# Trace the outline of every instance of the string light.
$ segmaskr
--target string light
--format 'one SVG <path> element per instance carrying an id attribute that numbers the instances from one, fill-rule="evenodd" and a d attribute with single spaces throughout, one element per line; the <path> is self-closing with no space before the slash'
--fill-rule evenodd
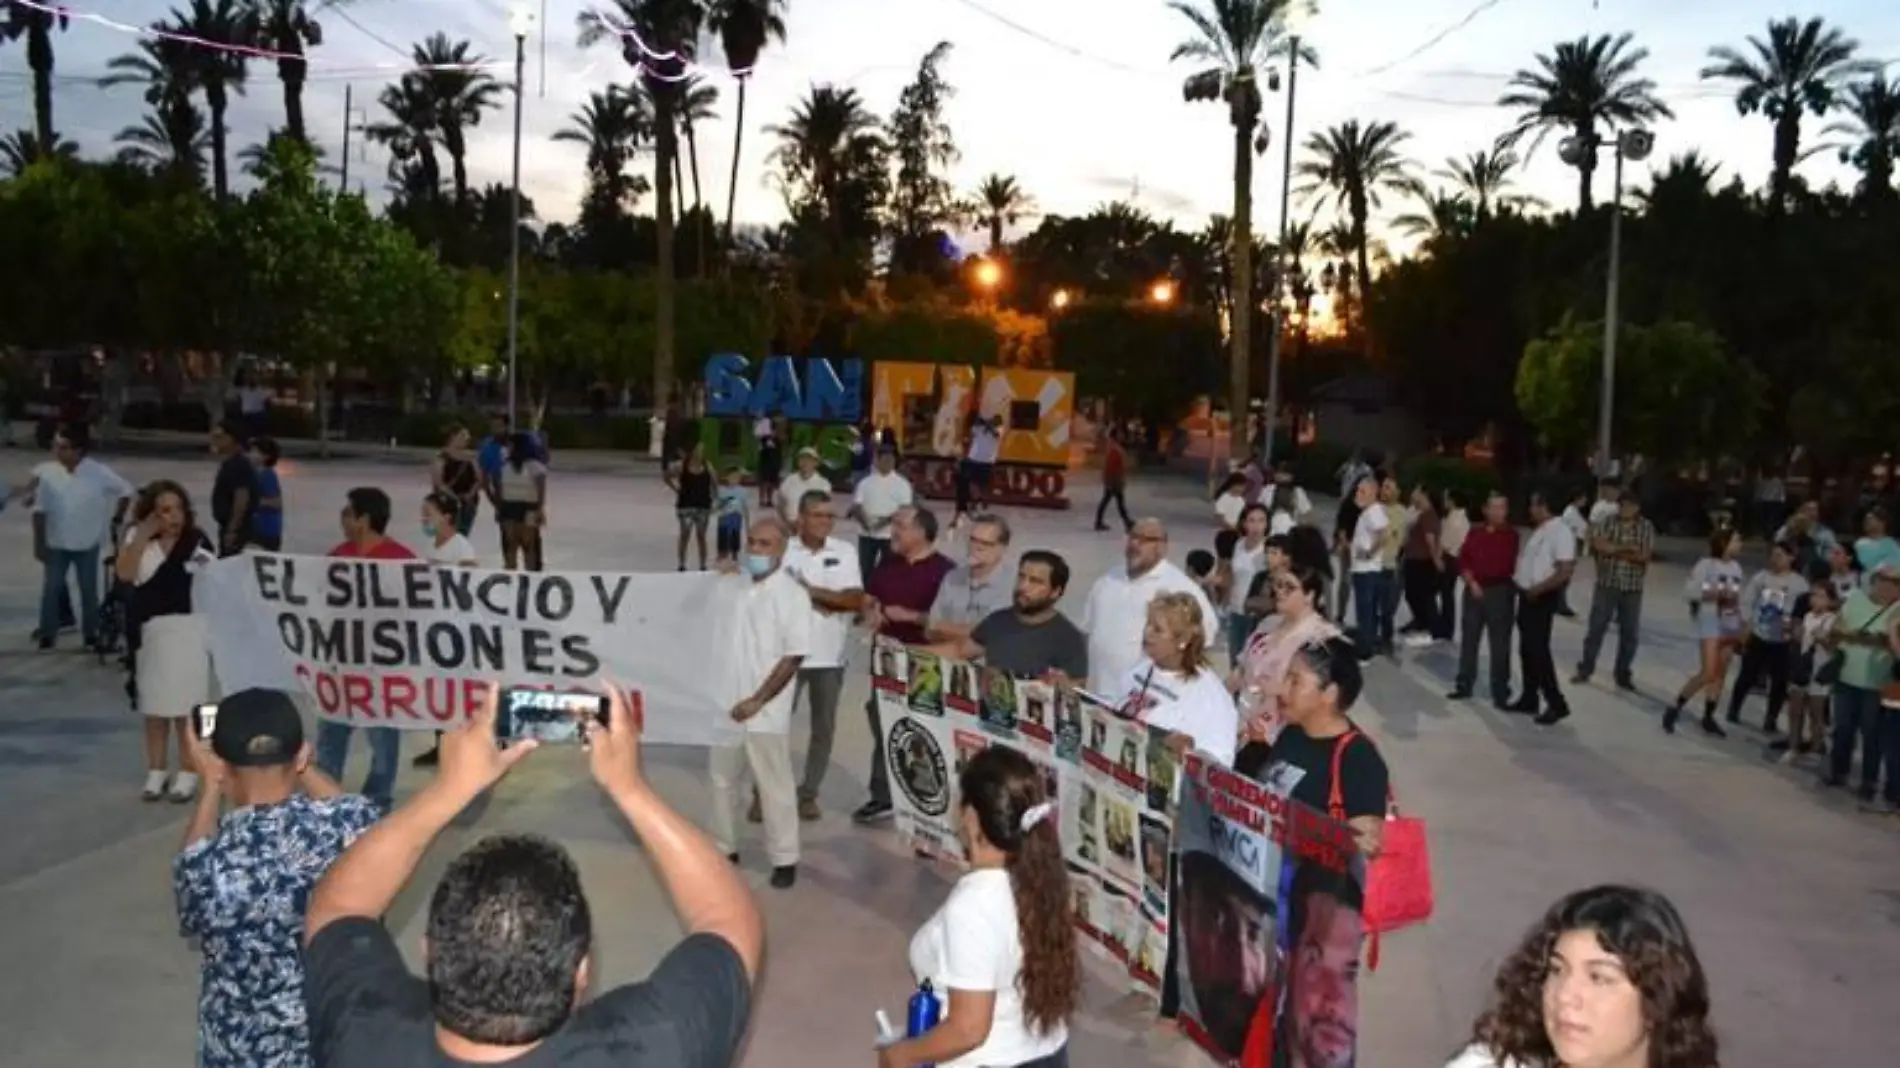
<path id="1" fill-rule="evenodd" d="M 310 64 L 307 55 L 239 43 L 217 41 L 159 26 L 139 26 L 117 21 L 93 12 L 76 10 L 67 6 L 44 3 L 40 0 L 10 0 L 15 5 L 65 20 L 87 22 L 120 32 L 142 37 L 167 40 L 190 46 L 263 60 L 300 62 L 322 70 L 323 64 Z M 372 64 L 367 68 L 376 71 L 467 71 L 499 69 L 505 65 L 496 61 L 445 64 Z M 364 69 L 364 64 L 353 64 L 350 69 Z"/>

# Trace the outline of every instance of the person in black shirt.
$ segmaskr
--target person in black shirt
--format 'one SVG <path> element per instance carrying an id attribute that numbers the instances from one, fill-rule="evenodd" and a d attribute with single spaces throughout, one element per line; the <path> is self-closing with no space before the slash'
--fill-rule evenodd
<path id="1" fill-rule="evenodd" d="M 640 773 L 638 729 L 621 693 L 612 693 L 608 725 L 587 724 L 588 757 L 594 777 L 628 821 L 657 868 L 687 935 L 644 980 L 584 1001 L 591 970 L 591 913 L 572 861 L 560 846 L 533 835 L 488 837 L 453 861 L 432 894 L 428 919 L 427 979 L 411 975 L 382 919 L 437 835 L 535 747 L 531 741 L 500 749 L 495 736 L 496 696 L 492 689 L 478 715 L 442 740 L 439 774 L 432 783 L 354 843 L 312 892 L 306 913 L 304 967 L 312 1062 L 318 1068 L 385 1068 L 504 1062 L 514 1068 L 724 1068 L 733 1061 L 745 1032 L 763 946 L 763 922 L 746 886 L 706 836 L 663 802 Z"/>
<path id="2" fill-rule="evenodd" d="M 944 655 L 965 659 L 982 659 L 987 665 L 1015 679 L 1067 681 L 1088 679 L 1087 636 L 1057 608 L 1070 578 L 1070 567 L 1060 555 L 1041 549 L 1025 551 L 1019 561 L 1011 608 L 996 611 L 983 618 L 963 640 L 936 647 Z"/>
<path id="3" fill-rule="evenodd" d="M 1359 516 L 1362 510 L 1356 502 L 1356 494 L 1348 493 L 1338 503 L 1333 541 L 1333 553 L 1339 563 L 1335 571 L 1339 577 L 1337 599 L 1332 618 L 1336 620 L 1346 620 L 1351 601 L 1351 583 L 1347 577 L 1351 573 L 1352 556 L 1351 543 L 1354 537 Z"/>
<path id="4" fill-rule="evenodd" d="M 231 420 L 220 421 L 211 433 L 212 452 L 221 459 L 212 490 L 212 514 L 219 533 L 219 555 L 230 556 L 239 553 L 252 539 L 252 519 L 257 500 L 255 471 L 243 447 L 245 438 L 242 430 Z"/>
<path id="5" fill-rule="evenodd" d="M 1352 640 L 1337 636 L 1322 643 L 1309 644 L 1296 652 L 1288 669 L 1284 703 L 1287 725 L 1272 745 L 1272 758 L 1260 779 L 1268 788 L 1351 826 L 1363 854 L 1377 854 L 1389 800 L 1389 771 L 1376 746 L 1345 715 L 1363 689 L 1363 679 Z"/>

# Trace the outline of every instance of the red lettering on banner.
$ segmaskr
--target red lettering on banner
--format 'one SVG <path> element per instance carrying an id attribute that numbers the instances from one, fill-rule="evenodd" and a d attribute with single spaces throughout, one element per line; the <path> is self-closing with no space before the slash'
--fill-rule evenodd
<path id="1" fill-rule="evenodd" d="M 412 720 L 431 720 L 448 726 L 467 721 L 482 707 L 492 684 L 486 680 L 427 677 L 420 680 L 404 675 L 367 675 L 328 671 L 299 662 L 293 672 L 312 695 L 325 716 L 332 719 L 395 720 L 399 715 Z M 637 729 L 644 730 L 645 715 L 643 691 L 631 690 L 625 692 L 628 711 Z M 545 684 L 538 689 L 559 689 Z"/>
<path id="2" fill-rule="evenodd" d="M 358 675 L 344 675 L 342 679 L 342 692 L 346 715 L 354 720 L 360 712 L 363 719 L 377 719 L 377 714 L 370 701 L 375 694 L 375 687 L 370 678 Z"/>
<path id="3" fill-rule="evenodd" d="M 1265 830 L 1266 822 L 1258 808 L 1247 805 L 1232 797 L 1223 793 L 1217 792 L 1212 795 L 1213 807 L 1218 814 L 1231 821 L 1242 825 L 1251 831 L 1259 833 Z"/>
<path id="4" fill-rule="evenodd" d="M 978 490 L 984 500 L 995 504 L 1063 509 L 1071 504 L 1066 497 L 1066 471 L 1062 468 L 1000 463 L 992 467 L 989 485 Z M 919 494 L 929 499 L 954 499 L 958 460 L 939 457 L 912 457 L 904 460 L 903 471 Z"/>
<path id="5" fill-rule="evenodd" d="M 419 719 L 414 707 L 417 691 L 414 680 L 403 677 L 386 678 L 384 689 L 384 705 L 388 718 L 394 719 L 400 713 L 410 719 Z"/>

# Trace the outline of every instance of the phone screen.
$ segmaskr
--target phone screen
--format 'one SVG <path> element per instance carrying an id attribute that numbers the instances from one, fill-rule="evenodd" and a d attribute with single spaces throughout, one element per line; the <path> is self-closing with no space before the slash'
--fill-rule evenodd
<path id="1" fill-rule="evenodd" d="M 209 743 L 215 730 L 218 707 L 214 702 L 194 706 L 191 716 L 194 733 L 199 740 Z"/>
<path id="2" fill-rule="evenodd" d="M 584 741 L 583 723 L 590 717 L 603 726 L 607 724 L 610 704 L 607 696 L 585 692 L 563 692 L 521 687 L 506 687 L 498 698 L 497 737 L 505 742 L 533 739 L 544 744 L 578 744 Z"/>

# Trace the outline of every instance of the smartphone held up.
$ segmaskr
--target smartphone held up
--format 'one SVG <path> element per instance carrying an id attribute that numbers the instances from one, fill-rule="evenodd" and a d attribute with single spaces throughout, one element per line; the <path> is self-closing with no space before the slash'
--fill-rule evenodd
<path id="1" fill-rule="evenodd" d="M 585 691 L 556 691 L 527 687 L 503 687 L 497 698 L 496 732 L 498 740 L 505 744 L 533 740 L 541 744 L 583 744 L 586 740 L 586 724 L 590 719 L 602 728 L 609 724 L 611 703 L 607 695 Z"/>

